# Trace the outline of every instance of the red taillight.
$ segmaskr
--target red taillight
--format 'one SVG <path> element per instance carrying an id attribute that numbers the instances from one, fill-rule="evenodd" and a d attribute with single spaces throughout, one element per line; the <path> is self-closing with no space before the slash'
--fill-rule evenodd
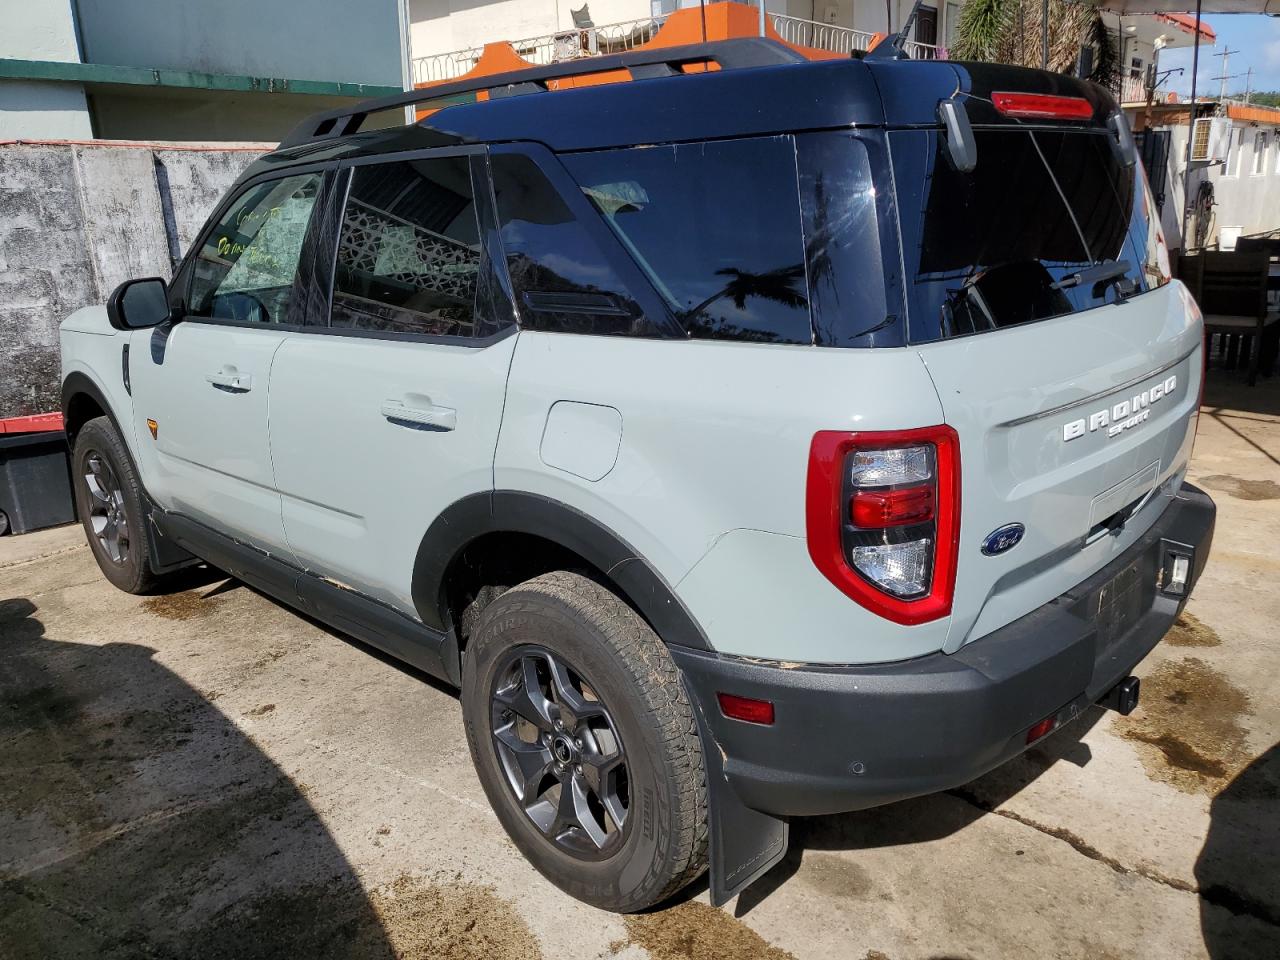
<path id="1" fill-rule="evenodd" d="M 718 691 L 717 696 L 722 712 L 727 718 L 764 725 L 771 725 L 774 721 L 774 705 L 769 701 L 739 696 Z"/>
<path id="2" fill-rule="evenodd" d="M 960 468 L 958 435 L 951 427 L 941 425 L 913 430 L 885 432 L 852 432 L 824 431 L 815 434 L 811 444 L 806 497 L 806 527 L 809 553 L 818 569 L 845 594 L 876 613 L 900 624 L 918 624 L 949 615 L 952 606 L 959 539 L 960 513 Z"/>
<path id="3" fill-rule="evenodd" d="M 859 490 L 854 493 L 851 502 L 851 519 L 855 527 L 870 529 L 897 526 L 928 521 L 934 516 L 935 496 L 934 485 L 930 484 L 887 490 Z"/>
<path id="4" fill-rule="evenodd" d="M 1092 119 L 1094 112 L 1093 105 L 1087 100 L 1082 98 L 1036 93 L 994 92 L 991 96 L 992 102 L 998 111 L 1007 116 L 1019 118 L 1085 120 Z"/>

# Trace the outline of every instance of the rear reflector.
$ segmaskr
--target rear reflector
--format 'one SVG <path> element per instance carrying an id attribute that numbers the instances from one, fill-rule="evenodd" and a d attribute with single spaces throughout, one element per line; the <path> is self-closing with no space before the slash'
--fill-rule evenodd
<path id="1" fill-rule="evenodd" d="M 728 718 L 763 725 L 772 725 L 774 721 L 774 705 L 768 701 L 734 695 L 718 691 L 717 696 L 722 713 Z"/>
<path id="2" fill-rule="evenodd" d="M 1026 737 L 1026 743 L 1030 744 L 1042 738 L 1052 732 L 1056 726 L 1056 716 L 1050 716 L 1032 726 L 1028 731 Z"/>
<path id="3" fill-rule="evenodd" d="M 993 104 L 999 112 L 1007 116 L 1021 118 L 1088 120 L 1092 118 L 1094 113 L 1093 105 L 1084 98 L 1032 93 L 995 92 L 991 94 Z"/>

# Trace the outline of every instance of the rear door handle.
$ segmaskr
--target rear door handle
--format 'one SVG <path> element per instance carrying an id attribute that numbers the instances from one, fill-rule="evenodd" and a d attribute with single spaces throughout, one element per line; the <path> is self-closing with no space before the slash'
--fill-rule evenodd
<path id="1" fill-rule="evenodd" d="M 433 404 L 409 406 L 398 400 L 384 400 L 379 410 L 383 416 L 394 423 L 443 431 L 453 431 L 456 426 L 456 410 Z"/>
<path id="2" fill-rule="evenodd" d="M 248 392 L 252 387 L 252 376 L 245 374 L 239 374 L 233 370 L 225 370 L 212 374 L 207 374 L 205 380 L 215 387 L 234 392 Z"/>

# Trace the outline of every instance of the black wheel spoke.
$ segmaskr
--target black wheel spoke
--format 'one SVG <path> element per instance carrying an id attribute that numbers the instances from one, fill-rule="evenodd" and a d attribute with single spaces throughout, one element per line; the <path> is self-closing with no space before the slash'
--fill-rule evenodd
<path id="1" fill-rule="evenodd" d="M 553 656 L 548 656 L 551 678 L 556 700 L 572 716 L 565 719 L 575 724 L 581 720 L 604 715 L 604 710 L 598 701 L 588 701 L 574 685 L 566 667 Z"/>
<path id="2" fill-rule="evenodd" d="M 508 687 L 497 692 L 495 697 L 513 712 L 542 731 L 549 732 L 553 730 L 555 721 L 559 718 L 559 709 L 544 694 L 534 658 L 525 656 L 521 661 L 519 675 Z"/>
<path id="3" fill-rule="evenodd" d="M 523 806 L 527 807 L 536 802 L 541 794 L 541 785 L 552 769 L 554 761 L 550 752 L 541 742 L 529 743 L 520 739 L 511 725 L 496 731 L 494 735 L 499 747 L 509 779 Z"/>
<path id="4" fill-rule="evenodd" d="M 603 757 L 584 755 L 582 759 L 582 767 L 584 779 L 588 788 L 603 800 L 611 773 L 621 765 L 623 759 L 621 754 L 616 753 L 611 756 Z"/>
<path id="5" fill-rule="evenodd" d="M 558 833 L 576 830 L 584 834 L 597 850 L 602 848 L 608 840 L 607 832 L 600 826 L 589 807 L 585 785 L 581 776 L 575 774 L 565 778 L 561 785 L 560 801 L 557 809 L 556 828 Z"/>

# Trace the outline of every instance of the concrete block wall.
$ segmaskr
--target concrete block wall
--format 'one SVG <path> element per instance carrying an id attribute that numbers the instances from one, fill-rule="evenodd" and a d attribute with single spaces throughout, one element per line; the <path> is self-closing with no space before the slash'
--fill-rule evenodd
<path id="1" fill-rule="evenodd" d="M 102 303 L 118 283 L 135 276 L 169 276 L 219 199 L 244 168 L 270 146 L 265 144 L 197 147 L 131 143 L 0 142 L 0 418 L 57 410 L 59 403 L 58 323 L 81 306 Z"/>

